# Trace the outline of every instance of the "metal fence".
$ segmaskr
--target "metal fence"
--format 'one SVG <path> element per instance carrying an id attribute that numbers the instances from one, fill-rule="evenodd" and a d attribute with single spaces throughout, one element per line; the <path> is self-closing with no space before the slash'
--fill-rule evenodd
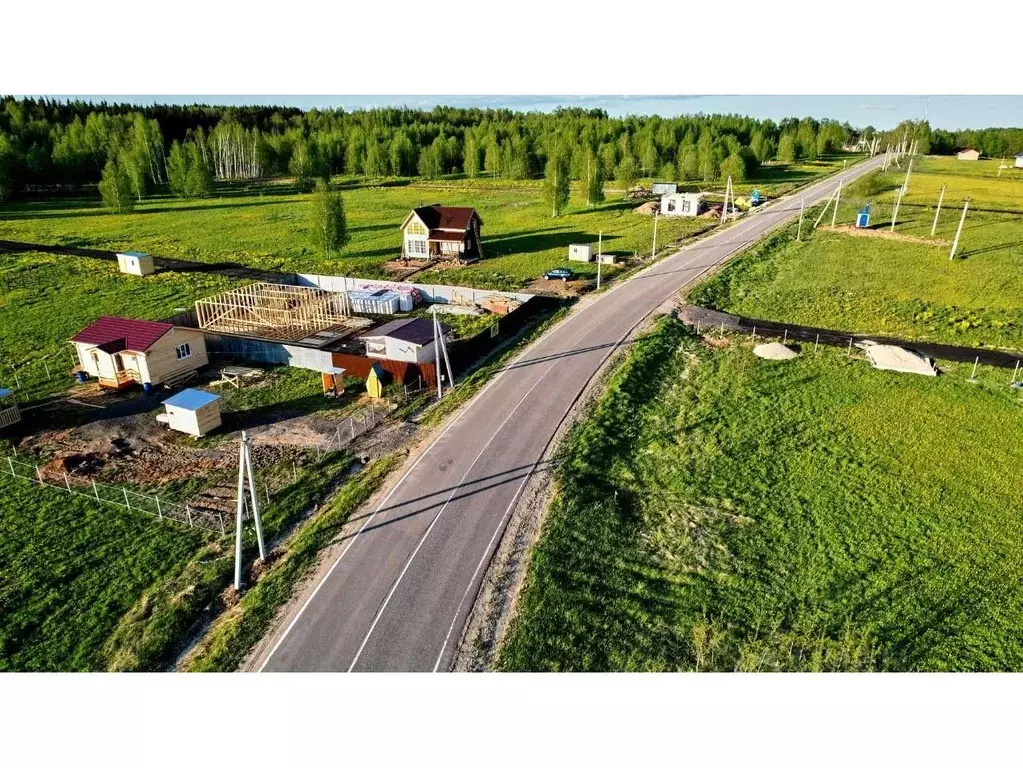
<path id="1" fill-rule="evenodd" d="M 0 471 L 19 479 L 54 488 L 98 502 L 152 515 L 162 520 L 169 520 L 193 528 L 200 528 L 224 535 L 227 531 L 227 524 L 222 513 L 172 502 L 155 494 L 145 494 L 122 487 L 104 484 L 16 459 L 9 456 L 0 462 Z"/>
<path id="2" fill-rule="evenodd" d="M 334 433 L 322 443 L 316 446 L 317 456 L 333 451 L 340 451 L 349 445 L 359 436 L 368 432 L 387 417 L 398 406 L 389 403 L 379 405 L 373 404 L 354 413 L 343 421 L 339 422 Z M 411 393 L 406 389 L 406 399 Z"/>
<path id="3" fill-rule="evenodd" d="M 7 360 L 0 361 L 0 385 L 13 389 L 17 393 L 19 403 L 26 403 L 56 391 L 70 382 L 69 370 L 78 362 L 70 348 L 64 348 L 43 357 L 34 358 L 20 363 L 12 363 Z"/>

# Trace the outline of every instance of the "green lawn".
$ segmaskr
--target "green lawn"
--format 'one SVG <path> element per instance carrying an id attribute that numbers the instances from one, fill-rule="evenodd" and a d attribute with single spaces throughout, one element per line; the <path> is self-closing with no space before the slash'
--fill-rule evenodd
<path id="1" fill-rule="evenodd" d="M 518 614 L 499 658 L 505 670 L 1023 670 L 1023 589 L 1017 575 L 1023 563 L 1023 494 L 1016 471 L 1023 458 L 1023 409 L 1003 370 L 982 370 L 979 384 L 967 384 L 968 369 L 955 368 L 937 379 L 880 372 L 834 348 L 811 352 L 787 364 L 756 359 L 744 340 L 716 352 L 703 346 L 676 321 L 666 320 L 637 346 L 593 411 L 572 433 L 563 454 L 555 500 L 532 559 Z"/>
<path id="2" fill-rule="evenodd" d="M 1017 179 L 964 174 L 953 159 L 925 158 L 911 176 L 909 190 L 900 208 L 895 233 L 929 239 L 941 184 L 948 185 L 934 244 L 861 237 L 819 230 L 795 243 L 792 227 L 725 269 L 720 278 L 694 290 L 691 300 L 750 317 L 907 338 L 971 345 L 1023 347 L 1023 183 Z M 897 188 L 902 184 L 905 170 L 879 174 L 877 183 L 861 182 L 846 191 L 837 221 L 850 224 L 858 207 L 871 201 L 873 228 L 889 232 Z M 971 208 L 962 233 L 960 252 L 953 262 L 948 258 L 963 199 L 971 197 Z M 959 163 L 980 172 L 984 163 Z"/>

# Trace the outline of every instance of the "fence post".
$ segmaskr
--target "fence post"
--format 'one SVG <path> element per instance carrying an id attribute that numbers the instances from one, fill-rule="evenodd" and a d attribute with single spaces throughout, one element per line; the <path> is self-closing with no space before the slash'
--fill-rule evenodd
<path id="1" fill-rule="evenodd" d="M 221 513 L 217 513 L 218 518 L 220 525 L 221 534 L 226 535 L 224 524 L 223 517 Z"/>
<path id="2" fill-rule="evenodd" d="M 162 509 L 159 497 L 158 495 L 153 495 L 156 502 L 158 517 L 162 520 Z"/>
<path id="3" fill-rule="evenodd" d="M 976 375 L 977 369 L 979 362 L 979 356 L 980 355 L 976 356 L 971 375 L 969 381 L 974 382 L 976 381 Z"/>
<path id="4" fill-rule="evenodd" d="M 816 334 L 814 350 L 816 352 L 818 351 L 819 341 L 819 333 Z"/>
<path id="5" fill-rule="evenodd" d="M 269 506 L 270 502 L 270 496 L 267 484 L 265 482 L 264 485 L 264 489 L 266 500 L 267 505 Z"/>
<path id="6" fill-rule="evenodd" d="M 340 425 L 338 425 L 336 429 L 336 433 L 338 441 L 340 451 L 342 444 Z"/>
<path id="7" fill-rule="evenodd" d="M 42 477 L 41 470 L 39 465 L 36 465 L 36 475 L 39 483 L 41 484 L 45 484 L 45 483 Z"/>
<path id="8" fill-rule="evenodd" d="M 752 333 L 751 340 L 755 342 L 756 338 L 756 326 L 754 326 L 753 329 Z"/>
<path id="9" fill-rule="evenodd" d="M 354 440 L 356 436 L 356 433 L 353 416 L 349 418 L 352 439 Z"/>
<path id="10" fill-rule="evenodd" d="M 97 501 L 100 501 L 100 497 L 98 492 L 98 488 L 95 480 L 93 478 L 92 483 L 95 497 Z"/>
<path id="11" fill-rule="evenodd" d="M 297 482 L 298 478 L 297 463 L 294 459 L 293 462 L 293 472 L 294 482 Z"/>
<path id="12" fill-rule="evenodd" d="M 13 461 L 11 457 L 9 455 L 7 458 L 11 474 L 14 476 L 16 475 L 13 465 Z M 1017 365 L 1017 370 L 1018 368 L 1018 363 Z"/>
<path id="13" fill-rule="evenodd" d="M 127 508 L 130 510 L 132 509 L 130 505 L 130 503 L 127 492 L 125 488 L 122 488 L 123 494 L 126 504 Z"/>
<path id="14" fill-rule="evenodd" d="M 853 343 L 853 339 L 854 338 L 850 337 L 848 349 L 847 354 L 847 356 L 851 356 L 851 352 Z"/>
<path id="15" fill-rule="evenodd" d="M 65 470 L 64 474 L 65 484 L 68 492 L 70 493 L 72 492 L 69 480 L 68 474 Z"/>
<path id="16" fill-rule="evenodd" d="M 1020 365 L 1020 363 L 1017 359 L 1012 378 L 1010 384 L 1015 384 Z M 13 473 L 13 467 L 12 469 L 12 475 Z"/>
<path id="17" fill-rule="evenodd" d="M 190 509 L 188 505 L 185 505 L 186 516 L 190 529 L 193 525 Z"/>
<path id="18" fill-rule="evenodd" d="M 788 332 L 787 327 L 784 332 L 783 344 L 787 344 L 787 336 Z"/>

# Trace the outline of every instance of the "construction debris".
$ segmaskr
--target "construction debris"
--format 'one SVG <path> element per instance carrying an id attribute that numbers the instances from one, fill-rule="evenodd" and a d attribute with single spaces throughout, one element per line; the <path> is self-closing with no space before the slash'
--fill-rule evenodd
<path id="1" fill-rule="evenodd" d="M 757 345 L 753 350 L 754 354 L 761 358 L 769 360 L 788 360 L 796 358 L 798 354 L 794 349 L 778 342 L 771 342 Z"/>
<path id="2" fill-rule="evenodd" d="M 634 212 L 641 215 L 648 216 L 652 216 L 659 211 L 659 205 L 657 201 L 649 201 L 635 208 Z"/>
<path id="3" fill-rule="evenodd" d="M 864 341 L 856 345 L 864 350 L 872 366 L 876 369 L 918 374 L 928 376 L 937 376 L 938 372 L 930 358 L 926 357 L 915 351 L 897 346 Z"/>

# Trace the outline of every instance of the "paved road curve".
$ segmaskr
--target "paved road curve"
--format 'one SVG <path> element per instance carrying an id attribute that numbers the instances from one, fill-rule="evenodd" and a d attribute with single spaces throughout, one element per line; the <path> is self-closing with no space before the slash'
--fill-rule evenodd
<path id="1" fill-rule="evenodd" d="M 345 543 L 326 575 L 277 637 L 260 671 L 446 671 L 491 556 L 522 489 L 572 405 L 608 357 L 646 316 L 703 273 L 798 213 L 800 197 L 809 205 L 832 193 L 840 177 L 847 182 L 881 163 L 876 157 L 808 188 L 791 199 L 782 199 L 734 225 L 659 262 L 576 311 L 506 367 L 441 433 L 435 442 L 404 468 L 405 475 Z"/>

